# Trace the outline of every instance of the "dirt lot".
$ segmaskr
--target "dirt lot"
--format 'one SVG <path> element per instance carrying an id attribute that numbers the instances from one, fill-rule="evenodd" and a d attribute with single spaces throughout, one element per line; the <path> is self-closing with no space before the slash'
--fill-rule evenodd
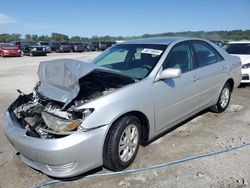
<path id="1" fill-rule="evenodd" d="M 174 160 L 196 155 L 202 153 L 231 147 L 250 142 L 250 86 L 245 86 L 235 90 L 232 97 L 231 103 L 227 111 L 221 114 L 216 114 L 209 112 L 205 112 L 189 121 L 173 131 L 165 135 L 146 147 L 141 147 L 134 163 L 130 168 L 137 168 Z M 83 179 L 65 182 L 60 184 L 50 185 L 50 187 L 107 187 L 111 188 L 120 187 L 199 187 L 250 187 L 250 145 L 243 148 L 214 156 L 198 159 L 167 167 L 131 174 Z M 98 53 L 70 53 L 68 54 L 50 54 L 46 57 L 0 58 L 0 122 L 3 124 L 4 113 L 9 104 L 18 96 L 16 89 L 18 88 L 27 93 L 31 91 L 37 78 L 36 73 L 39 62 L 43 60 L 62 58 L 69 58 L 90 60 Z M 0 128 L 0 188 L 11 187 L 31 187 L 51 178 L 32 169 L 24 164 L 12 151 L 9 143 L 5 137 L 1 125 Z"/>

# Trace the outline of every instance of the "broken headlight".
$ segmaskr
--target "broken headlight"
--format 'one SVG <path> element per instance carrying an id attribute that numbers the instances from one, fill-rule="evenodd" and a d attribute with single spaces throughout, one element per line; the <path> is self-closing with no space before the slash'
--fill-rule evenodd
<path id="1" fill-rule="evenodd" d="M 42 112 L 42 117 L 46 125 L 51 129 L 58 132 L 69 131 L 71 131 L 75 129 L 81 124 L 81 120 L 80 119 L 72 120 L 61 118 L 57 116 L 47 112 Z"/>

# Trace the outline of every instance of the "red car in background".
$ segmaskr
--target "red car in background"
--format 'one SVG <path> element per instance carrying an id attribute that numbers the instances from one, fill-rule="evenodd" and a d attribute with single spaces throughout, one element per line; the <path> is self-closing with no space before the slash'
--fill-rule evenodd
<path id="1" fill-rule="evenodd" d="M 2 57 L 9 56 L 21 56 L 21 50 L 17 47 L 10 43 L 0 43 L 0 54 Z"/>

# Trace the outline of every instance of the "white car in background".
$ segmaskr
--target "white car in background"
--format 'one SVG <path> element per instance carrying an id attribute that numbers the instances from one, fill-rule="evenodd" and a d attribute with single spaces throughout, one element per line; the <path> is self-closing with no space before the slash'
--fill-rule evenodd
<path id="1" fill-rule="evenodd" d="M 236 41 L 232 42 L 229 42 L 226 46 L 225 44 L 224 48 L 228 53 L 232 55 L 237 56 L 241 59 L 242 65 L 242 78 L 241 83 L 250 83 L 250 41 Z"/>

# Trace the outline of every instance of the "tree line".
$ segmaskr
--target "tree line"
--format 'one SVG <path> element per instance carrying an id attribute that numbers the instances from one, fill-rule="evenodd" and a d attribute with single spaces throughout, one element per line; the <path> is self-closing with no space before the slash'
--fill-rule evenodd
<path id="1" fill-rule="evenodd" d="M 120 36 L 116 37 L 112 36 L 96 36 L 88 37 L 74 36 L 70 37 L 67 35 L 59 33 L 53 33 L 49 36 L 50 35 L 40 35 L 40 36 L 36 34 L 26 34 L 23 39 L 21 34 L 15 33 L 10 34 L 8 33 L 4 33 L 0 34 L 0 42 L 21 41 L 19 40 L 34 41 L 56 41 L 79 42 L 93 42 L 98 41 L 111 42 L 119 40 L 127 40 L 143 38 L 158 37 L 195 37 L 207 39 L 212 40 L 250 40 L 250 30 L 233 30 L 231 31 L 211 31 L 207 32 L 203 31 L 196 31 L 174 32 L 170 32 L 155 34 L 145 34 L 141 36 L 132 36 L 128 37 Z"/>

